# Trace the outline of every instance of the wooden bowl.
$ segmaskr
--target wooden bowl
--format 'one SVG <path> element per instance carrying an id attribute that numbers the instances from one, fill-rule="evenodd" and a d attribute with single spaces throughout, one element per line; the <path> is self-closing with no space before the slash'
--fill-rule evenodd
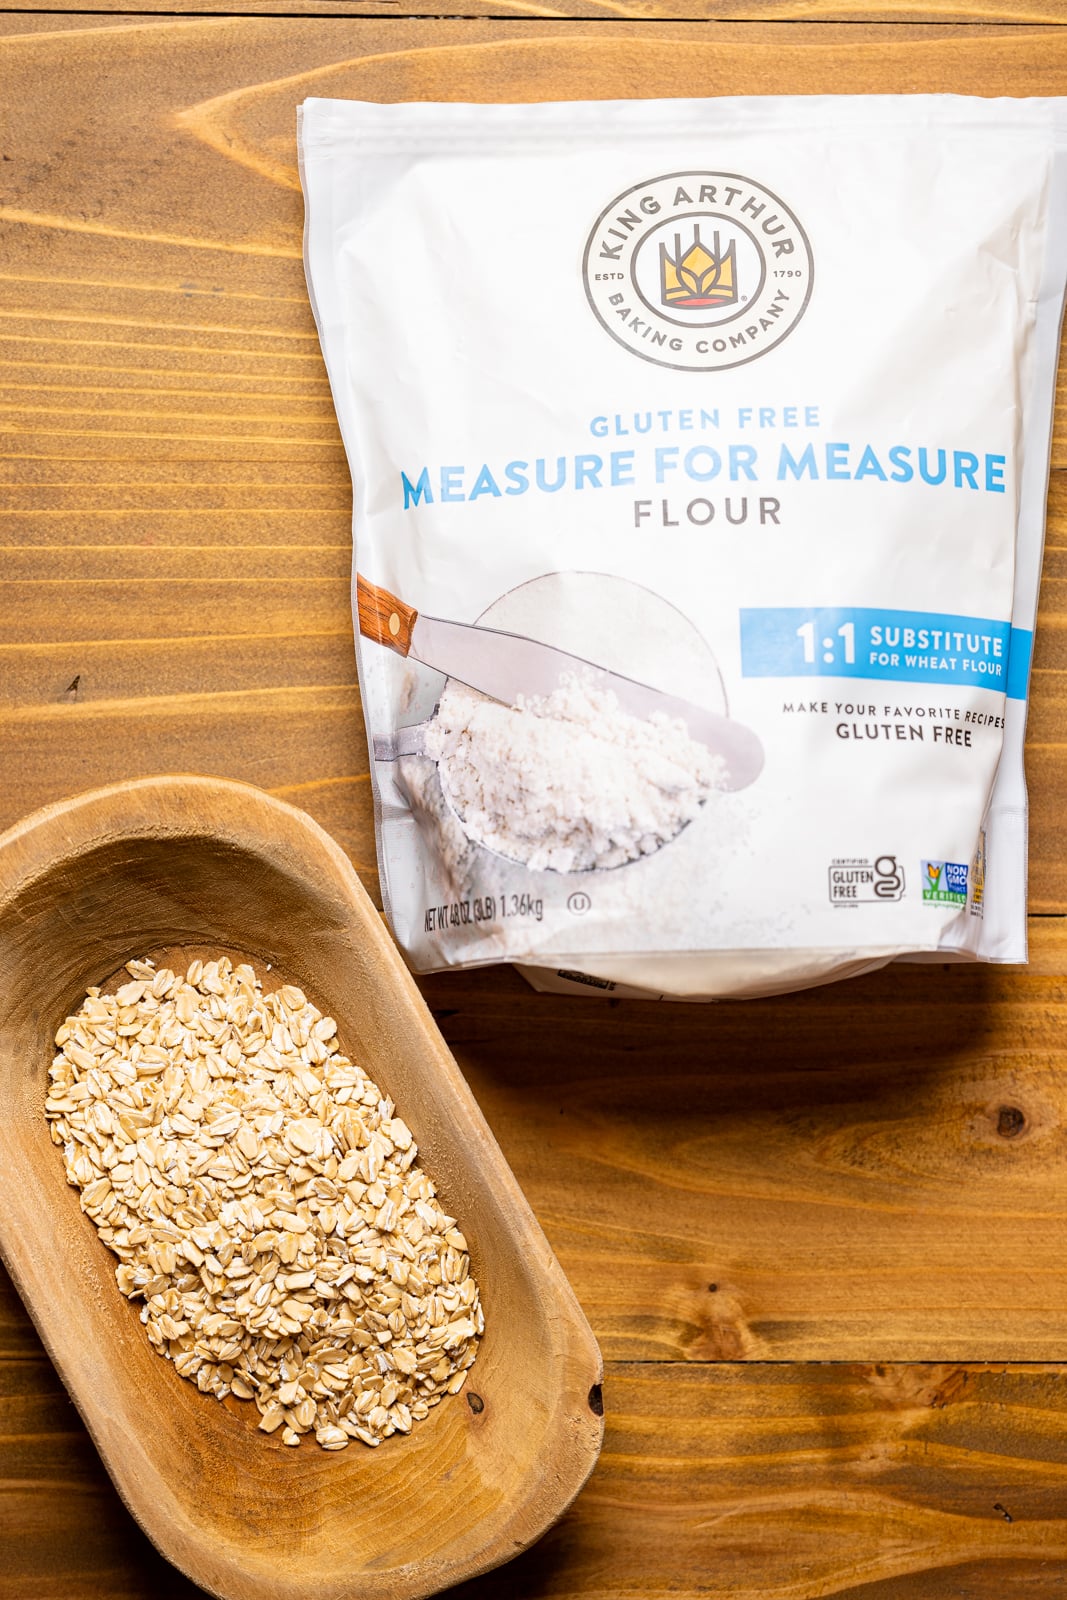
<path id="1" fill-rule="evenodd" d="M 540 1536 L 563 1512 L 592 1470 L 602 1438 L 599 1351 L 576 1299 L 421 997 L 343 853 L 306 815 L 250 787 L 214 779 L 177 776 L 124 783 L 43 809 L 0 838 L 0 1251 L 126 1505 L 165 1556 L 203 1588 L 228 1600 L 393 1600 L 430 1594 L 509 1559 Z M 395 1102 L 417 1137 L 421 1160 L 468 1239 L 485 1312 L 486 1332 L 465 1390 L 442 1401 L 409 1436 L 329 1454 L 309 1440 L 294 1450 L 257 1431 L 258 1412 L 203 1395 L 154 1352 L 114 1279 L 115 1264 L 66 1181 L 61 1151 L 51 1144 L 43 1108 L 55 1030 L 92 984 L 106 985 L 128 959 L 177 947 L 228 953 L 299 987 L 338 1023 L 340 1040 Z"/>

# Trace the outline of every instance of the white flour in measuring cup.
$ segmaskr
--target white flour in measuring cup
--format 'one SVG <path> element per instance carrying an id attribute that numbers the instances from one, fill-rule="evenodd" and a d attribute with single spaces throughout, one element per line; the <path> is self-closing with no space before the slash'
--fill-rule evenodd
<path id="1" fill-rule="evenodd" d="M 1065 102 L 911 96 L 476 106 L 305 101 L 299 122 L 308 281 L 354 483 L 354 601 L 362 693 L 371 743 L 382 890 L 394 932 L 416 971 L 514 960 L 536 986 L 570 992 L 707 998 L 775 993 L 907 958 L 1024 961 L 1026 953 L 1026 798 L 1021 754 L 1042 544 L 1057 343 L 1067 261 L 1063 206 Z"/>

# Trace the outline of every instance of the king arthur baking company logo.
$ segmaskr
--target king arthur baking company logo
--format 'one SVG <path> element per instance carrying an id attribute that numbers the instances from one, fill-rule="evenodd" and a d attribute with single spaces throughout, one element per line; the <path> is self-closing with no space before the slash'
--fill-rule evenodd
<path id="1" fill-rule="evenodd" d="M 622 193 L 604 209 L 588 237 L 583 262 L 584 285 L 593 312 L 611 336 L 631 352 L 653 363 L 680 370 L 720 370 L 753 361 L 782 342 L 802 316 L 812 293 L 813 265 L 810 244 L 796 216 L 775 194 L 745 176 L 709 171 L 686 171 L 654 177 Z"/>

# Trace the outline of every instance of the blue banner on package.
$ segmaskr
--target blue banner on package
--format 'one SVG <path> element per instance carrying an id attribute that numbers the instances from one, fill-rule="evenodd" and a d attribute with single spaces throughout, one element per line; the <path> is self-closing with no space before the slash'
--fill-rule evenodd
<path id="1" fill-rule="evenodd" d="M 949 684 L 989 689 L 1019 700 L 1026 697 L 1033 633 L 1012 627 L 1009 622 L 950 614 L 864 608 L 792 607 L 740 610 L 742 675 L 746 677 L 827 677 Z"/>

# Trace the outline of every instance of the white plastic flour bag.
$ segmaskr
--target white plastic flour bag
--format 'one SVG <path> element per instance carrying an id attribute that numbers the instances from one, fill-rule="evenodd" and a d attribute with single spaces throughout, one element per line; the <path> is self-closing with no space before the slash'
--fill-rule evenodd
<path id="1" fill-rule="evenodd" d="M 308 280 L 354 484 L 353 608 L 372 763 L 383 896 L 394 932 L 415 971 L 513 960 L 538 987 L 573 992 L 704 998 L 766 994 L 860 972 L 899 958 L 1025 960 L 1027 850 L 1023 733 L 1041 554 L 1055 366 L 1067 260 L 1064 215 L 1064 102 L 931 96 L 500 105 L 304 102 L 299 123 Z"/>

